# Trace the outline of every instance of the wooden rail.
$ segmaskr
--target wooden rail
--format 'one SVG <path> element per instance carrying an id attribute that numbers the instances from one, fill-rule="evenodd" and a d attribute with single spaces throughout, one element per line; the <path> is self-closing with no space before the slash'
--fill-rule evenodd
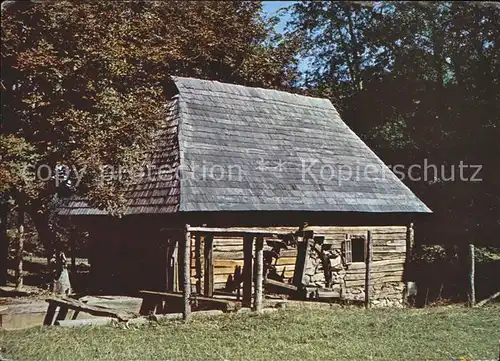
<path id="1" fill-rule="evenodd" d="M 188 227 L 187 230 L 193 233 L 207 233 L 222 234 L 241 235 L 250 234 L 262 236 L 266 236 L 271 237 L 277 235 L 290 235 L 294 233 L 289 231 L 274 230 L 253 228 L 224 228 L 202 227 Z"/>
<path id="2" fill-rule="evenodd" d="M 167 310 L 178 312 L 177 308 L 182 304 L 184 304 L 184 294 L 182 293 L 161 292 L 142 290 L 139 292 L 143 299 L 140 312 L 141 315 L 146 315 L 158 313 L 167 313 Z M 233 301 L 202 296 L 194 295 L 190 295 L 189 304 L 194 304 L 194 309 L 217 309 L 227 312 L 236 310 L 238 307 L 238 303 Z"/>

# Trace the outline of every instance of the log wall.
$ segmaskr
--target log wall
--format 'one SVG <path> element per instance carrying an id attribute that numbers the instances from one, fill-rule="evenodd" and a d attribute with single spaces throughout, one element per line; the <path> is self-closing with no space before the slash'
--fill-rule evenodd
<path id="1" fill-rule="evenodd" d="M 352 227 L 324 226 L 309 226 L 304 229 L 314 231 L 314 236 L 324 237 L 324 247 L 341 253 L 342 243 L 347 238 L 360 236 L 365 238 L 369 229 L 372 233 L 373 250 L 371 271 L 372 303 L 376 305 L 390 305 L 402 302 L 404 286 L 403 279 L 403 274 L 406 256 L 406 226 L 374 226 Z M 214 262 L 214 288 L 218 290 L 225 288 L 228 281 L 235 275 L 236 267 L 243 267 L 243 238 L 231 236 L 215 236 L 213 254 Z M 338 289 L 339 293 L 343 299 L 358 301 L 364 300 L 365 262 L 355 262 L 344 267 L 338 274 L 339 282 L 334 288 Z M 281 251 L 281 257 L 277 263 L 277 274 L 284 274 L 285 278 L 291 281 L 295 269 L 297 254 L 296 247 Z M 310 285 L 314 287 L 325 287 L 324 269 L 319 263 L 313 273 L 309 275 Z M 196 266 L 195 251 L 192 252 L 191 268 L 192 284 L 196 283 Z M 295 231 L 296 228 L 275 227 L 270 229 Z M 195 236 L 191 238 L 193 250 L 195 245 Z M 270 250 L 269 246 L 264 242 L 264 250 Z"/>
<path id="2" fill-rule="evenodd" d="M 234 277 L 237 267 L 243 267 L 243 237 L 229 236 L 214 236 L 213 247 L 214 281 L 214 289 L 219 290 L 224 289 L 228 281 Z M 278 260 L 276 269 L 279 274 L 284 274 L 285 278 L 289 279 L 293 277 L 297 252 L 296 248 L 291 248 L 280 253 L 282 257 Z M 193 248 L 191 264 L 191 270 L 192 284 L 194 285 L 197 280 L 196 277 L 197 272 L 196 265 L 196 256 L 194 250 L 196 239 L 193 235 L 191 239 L 191 244 Z M 297 228 L 287 227 L 268 227 L 265 229 L 274 230 L 288 230 L 292 233 Z M 264 240 L 264 252 L 271 249 Z"/>
<path id="3" fill-rule="evenodd" d="M 122 233 L 116 232 L 117 227 L 107 226 L 92 233 L 93 237 L 91 248 L 97 247 L 91 258 L 93 283 L 101 293 L 114 291 L 124 293 L 132 293 L 139 289 L 164 290 L 167 264 L 168 241 L 177 239 L 178 233 L 159 232 L 154 228 L 147 234 L 142 228 L 135 231 L 128 229 Z M 347 237 L 366 236 L 369 229 L 372 233 L 373 249 L 371 272 L 372 305 L 389 305 L 402 303 L 404 285 L 403 277 L 406 255 L 407 226 L 309 226 L 304 229 L 314 231 L 314 236 L 324 236 L 324 245 L 319 246 L 320 250 L 324 247 L 341 253 L 342 243 Z M 237 266 L 243 267 L 243 238 L 232 236 L 215 236 L 213 241 L 214 289 L 219 290 L 224 289 L 228 281 L 233 277 Z M 344 267 L 338 272 L 334 287 L 342 299 L 364 301 L 365 262 L 357 262 Z M 286 280 L 291 281 L 293 277 L 297 259 L 297 248 L 291 248 L 281 251 L 281 257 L 277 263 L 277 274 L 283 274 Z M 321 262 L 318 262 L 307 277 L 310 287 L 325 287 L 325 277 Z M 194 234 L 191 238 L 191 284 L 194 292 L 197 284 L 197 254 L 194 249 L 196 239 Z M 269 231 L 276 230 L 295 232 L 298 227 L 268 227 Z M 264 251 L 270 250 L 269 246 L 264 241 Z"/>
<path id="4" fill-rule="evenodd" d="M 324 236 L 324 244 L 320 246 L 316 245 L 316 249 L 327 249 L 331 252 L 342 252 L 342 243 L 347 239 L 355 237 L 362 237 L 367 238 L 367 232 L 371 230 L 371 236 L 373 248 L 371 267 L 371 303 L 376 306 L 402 305 L 404 286 L 403 275 L 406 257 L 406 226 L 374 226 L 370 227 L 308 227 L 307 229 L 314 231 L 314 236 Z M 363 301 L 365 297 L 365 287 L 366 267 L 365 262 L 355 262 L 341 267 L 334 276 L 336 280 L 333 289 L 337 291 L 342 299 L 357 301 Z M 325 284 L 324 271 L 321 262 L 317 262 L 316 268 L 313 272 L 310 266 L 309 275 L 312 285 L 322 288 Z"/>

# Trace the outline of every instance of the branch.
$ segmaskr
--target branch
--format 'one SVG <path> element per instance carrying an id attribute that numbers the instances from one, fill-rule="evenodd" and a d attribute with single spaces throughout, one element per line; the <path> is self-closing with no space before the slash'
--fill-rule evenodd
<path id="1" fill-rule="evenodd" d="M 474 306 L 476 307 L 480 307 L 484 305 L 490 301 L 496 299 L 494 298 L 498 298 L 500 295 L 500 291 L 499 291 L 487 298 L 479 302 Z"/>

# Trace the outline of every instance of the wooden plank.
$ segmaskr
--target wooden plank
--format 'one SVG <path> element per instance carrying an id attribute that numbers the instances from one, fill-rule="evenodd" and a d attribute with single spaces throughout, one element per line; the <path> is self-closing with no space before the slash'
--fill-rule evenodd
<path id="1" fill-rule="evenodd" d="M 186 227 L 184 240 L 183 244 L 184 248 L 183 267 L 183 304 L 183 319 L 186 324 L 189 320 L 191 311 L 191 305 L 190 301 L 191 295 L 191 279 L 190 275 L 191 243 L 191 235 L 189 230 L 189 226 L 187 223 Z"/>
<path id="2" fill-rule="evenodd" d="M 295 265 L 296 259 L 296 257 L 279 257 L 276 263 L 278 265 Z"/>
<path id="3" fill-rule="evenodd" d="M 202 251 L 204 240 L 204 236 L 200 234 L 195 234 L 195 250 L 194 254 L 195 260 L 195 269 L 196 287 L 196 291 L 198 294 L 202 294 L 203 288 L 202 280 L 204 272 L 203 254 L 204 252 Z"/>
<path id="4" fill-rule="evenodd" d="M 340 296 L 341 296 L 339 291 L 327 289 L 317 289 L 316 292 L 317 298 L 321 300 L 322 299 L 340 298 Z"/>
<path id="5" fill-rule="evenodd" d="M 132 318 L 137 317 L 137 313 L 121 310 L 115 310 L 107 307 L 95 305 L 89 305 L 78 300 L 66 297 L 60 298 L 51 298 L 46 300 L 49 304 L 49 311 L 50 311 L 51 306 L 60 307 L 66 307 L 76 311 L 88 313 L 92 315 L 97 316 L 111 317 L 116 318 L 122 321 L 126 321 Z M 45 315 L 49 322 L 50 318 L 49 312 Z"/>
<path id="6" fill-rule="evenodd" d="M 261 312 L 263 307 L 263 241 L 264 243 L 262 236 L 256 236 L 255 257 L 256 268 L 255 285 L 255 291 L 254 308 L 256 312 Z"/>
<path id="7" fill-rule="evenodd" d="M 218 245 L 214 246 L 214 252 L 242 252 L 243 250 L 243 244 L 238 244 L 240 245 L 230 245 L 232 246 Z"/>
<path id="8" fill-rule="evenodd" d="M 378 233 L 383 233 L 406 232 L 406 226 L 308 226 L 303 229 L 306 230 L 311 230 L 319 234 L 323 234 L 331 232 L 336 232 L 347 233 L 351 234 L 356 231 L 361 232 L 365 235 L 368 230 Z"/>
<path id="9" fill-rule="evenodd" d="M 252 258 L 253 254 L 253 236 L 248 234 L 244 236 L 244 263 L 242 272 L 243 274 L 243 307 L 251 307 L 252 292 L 253 268 L 253 263 Z"/>
<path id="10" fill-rule="evenodd" d="M 313 231 L 304 232 L 304 237 L 302 241 L 298 243 L 297 250 L 296 264 L 294 269 L 293 284 L 299 288 L 303 283 L 304 278 L 306 269 L 307 260 L 309 255 L 309 251 L 314 233 Z"/>
<path id="11" fill-rule="evenodd" d="M 235 273 L 238 266 L 235 266 L 231 267 L 215 267 L 214 270 L 214 275 L 223 274 L 233 274 Z"/>
<path id="12" fill-rule="evenodd" d="M 243 266 L 244 261 L 242 260 L 223 260 L 214 258 L 213 261 L 213 262 L 215 269 L 220 268 L 231 268 L 233 269 L 238 266 Z"/>
<path id="13" fill-rule="evenodd" d="M 278 281 L 270 279 L 265 279 L 264 282 L 265 286 L 274 292 L 278 291 L 280 293 L 291 295 L 295 295 L 298 289 L 295 285 Z"/>
<path id="14" fill-rule="evenodd" d="M 112 323 L 115 319 L 110 317 L 101 317 L 92 319 L 70 320 L 57 320 L 54 325 L 65 327 L 72 327 L 93 326 L 108 325 Z"/>
<path id="15" fill-rule="evenodd" d="M 244 252 L 214 252 L 214 259 L 231 260 L 244 260 Z"/>
<path id="16" fill-rule="evenodd" d="M 248 235 L 259 235 L 264 236 L 285 235 L 289 235 L 294 232 L 286 230 L 271 229 L 253 228 L 224 228 L 202 227 L 190 227 L 189 231 L 194 233 L 197 232 L 218 234 L 222 234 L 241 235 L 241 236 Z"/>
<path id="17" fill-rule="evenodd" d="M 214 242 L 213 240 L 214 249 L 215 247 L 234 246 L 240 246 L 242 250 L 243 244 L 243 242 L 242 237 L 230 237 L 232 238 L 226 237 L 225 238 L 217 237 L 213 236 Z"/>
<path id="18" fill-rule="evenodd" d="M 397 259 L 393 259 L 374 261 L 372 259 L 372 269 L 374 270 L 378 268 L 382 268 L 385 266 L 400 265 L 401 269 L 402 268 L 405 262 L 405 258 L 395 258 Z M 357 262 L 350 264 L 347 271 L 351 271 L 360 269 L 364 270 L 366 266 L 365 267 L 365 263 L 361 262 Z"/>
<path id="19" fill-rule="evenodd" d="M 365 287 L 365 308 L 369 308 L 370 306 L 371 290 L 371 273 L 372 251 L 372 236 L 371 231 L 368 231 L 367 234 L 366 245 L 367 249 L 366 256 L 366 264 Z"/>
<path id="20" fill-rule="evenodd" d="M 280 257 L 287 258 L 293 258 L 295 263 L 295 260 L 297 256 L 297 248 L 288 248 L 290 249 L 281 250 L 280 255 Z"/>
<path id="21" fill-rule="evenodd" d="M 395 254 L 399 254 L 406 255 L 406 247 L 395 248 L 389 249 L 385 249 L 378 247 L 374 249 L 373 250 L 373 254 L 383 254 L 381 255 L 388 254 L 386 255 Z"/>
<path id="22" fill-rule="evenodd" d="M 191 300 L 199 303 L 203 303 L 225 311 L 231 311 L 236 309 L 237 303 L 233 301 L 229 300 L 216 298 L 212 297 L 208 297 L 197 295 L 192 295 Z M 143 298 L 151 297 L 155 297 L 163 300 L 167 302 L 174 300 L 179 301 L 184 299 L 184 293 L 159 292 L 155 291 L 141 290 L 139 292 Z"/>
<path id="23" fill-rule="evenodd" d="M 314 243 L 313 234 L 311 234 L 306 238 L 305 245 L 305 250 L 301 275 L 300 276 L 300 283 L 301 285 L 305 284 L 306 266 L 308 264 L 309 260 L 309 256 L 310 250 L 314 247 Z"/>
<path id="24" fill-rule="evenodd" d="M 139 313 L 141 315 L 148 315 L 154 313 L 157 303 L 157 298 L 153 296 L 144 296 L 143 299 Z"/>
<path id="25" fill-rule="evenodd" d="M 213 294 L 214 286 L 214 270 L 213 247 L 214 239 L 212 235 L 207 234 L 205 235 L 204 254 L 204 272 L 205 276 L 204 281 L 204 295 L 210 298 Z"/>
<path id="26" fill-rule="evenodd" d="M 384 272 L 399 271 L 403 272 L 404 268 L 404 263 L 399 262 L 394 264 L 376 265 L 372 264 L 371 270 L 372 274 Z M 346 272 L 346 274 L 351 275 L 364 275 L 366 270 L 366 264 L 355 263 L 350 265 L 349 264 L 349 268 Z M 351 267 L 354 265 L 356 267 Z"/>
<path id="27" fill-rule="evenodd" d="M 400 276 L 385 276 L 380 278 L 376 278 L 372 276 L 372 283 L 375 285 L 379 285 L 384 283 L 393 282 L 401 282 L 402 284 L 403 280 L 402 275 Z M 365 279 L 363 276 L 363 279 L 355 280 L 345 280 L 345 284 L 347 288 L 352 287 L 363 287 L 365 284 Z"/>
<path id="28" fill-rule="evenodd" d="M 371 279 L 374 280 L 382 278 L 388 276 L 397 276 L 402 278 L 403 276 L 403 272 L 404 272 L 401 268 L 401 270 L 388 271 L 376 272 L 371 271 Z M 346 273 L 344 277 L 345 282 L 346 281 L 361 280 L 365 279 L 366 275 L 366 269 L 364 272 L 350 273 Z"/>

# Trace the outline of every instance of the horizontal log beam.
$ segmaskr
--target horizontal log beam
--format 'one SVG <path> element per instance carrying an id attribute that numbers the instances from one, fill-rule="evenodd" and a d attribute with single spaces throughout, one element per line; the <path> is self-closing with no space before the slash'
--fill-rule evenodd
<path id="1" fill-rule="evenodd" d="M 191 301 L 197 300 L 195 301 L 201 302 L 220 307 L 226 311 L 231 311 L 237 309 L 237 304 L 232 301 L 220 299 L 216 299 L 212 297 L 209 297 L 197 295 L 191 295 Z M 160 292 L 152 291 L 141 290 L 139 292 L 143 298 L 151 297 L 165 300 L 174 299 L 178 300 L 183 299 L 183 294 L 181 293 Z"/>
<path id="2" fill-rule="evenodd" d="M 189 231 L 193 233 L 208 233 L 221 234 L 242 235 L 249 234 L 263 236 L 285 235 L 289 235 L 293 234 L 293 232 L 281 230 L 260 229 L 254 228 L 244 229 L 246 228 L 224 228 L 202 227 L 189 227 Z"/>

